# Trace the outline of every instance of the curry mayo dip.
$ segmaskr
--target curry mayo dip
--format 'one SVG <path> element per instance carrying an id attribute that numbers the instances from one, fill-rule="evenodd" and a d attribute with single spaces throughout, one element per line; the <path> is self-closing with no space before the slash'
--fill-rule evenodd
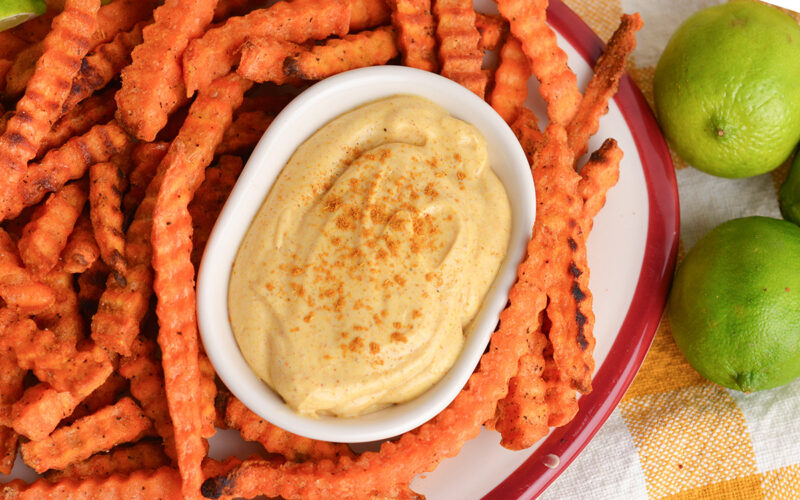
<path id="1" fill-rule="evenodd" d="M 443 108 L 421 97 L 401 95 L 375 101 L 343 114 L 318 130 L 297 149 L 281 172 L 243 239 L 233 266 L 228 295 L 230 320 L 239 348 L 255 373 L 283 397 L 289 406 L 304 416 L 356 416 L 417 397 L 441 379 L 459 356 L 466 333 L 503 260 L 509 242 L 511 211 L 504 187 L 489 166 L 486 142 L 475 127 L 450 116 Z"/>

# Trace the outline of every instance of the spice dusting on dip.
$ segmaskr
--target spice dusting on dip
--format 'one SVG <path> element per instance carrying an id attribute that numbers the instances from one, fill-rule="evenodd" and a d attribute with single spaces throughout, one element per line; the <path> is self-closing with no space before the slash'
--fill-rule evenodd
<path id="1" fill-rule="evenodd" d="M 421 97 L 402 95 L 371 102 L 344 114 L 322 127 L 298 148 L 280 174 L 248 230 L 234 262 L 228 294 L 230 320 L 239 348 L 255 373 L 282 396 L 289 406 L 304 416 L 357 416 L 415 398 L 438 382 L 457 359 L 471 324 L 503 261 L 510 237 L 511 211 L 504 187 L 489 166 L 486 142 L 475 127 L 450 116 L 443 108 Z"/>

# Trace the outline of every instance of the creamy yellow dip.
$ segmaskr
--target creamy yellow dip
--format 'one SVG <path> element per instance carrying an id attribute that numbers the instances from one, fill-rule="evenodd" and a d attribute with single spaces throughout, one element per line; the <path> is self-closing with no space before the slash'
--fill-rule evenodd
<path id="1" fill-rule="evenodd" d="M 401 95 L 375 101 L 345 113 L 317 131 L 297 149 L 278 177 L 243 240 L 234 263 L 228 294 L 230 319 L 240 350 L 255 373 L 282 396 L 289 406 L 304 415 L 356 416 L 417 397 L 441 379 L 459 355 L 467 331 L 502 262 L 508 245 L 511 219 L 509 203 L 503 185 L 489 167 L 486 143 L 475 127 L 450 116 L 443 108 L 421 97 Z"/>

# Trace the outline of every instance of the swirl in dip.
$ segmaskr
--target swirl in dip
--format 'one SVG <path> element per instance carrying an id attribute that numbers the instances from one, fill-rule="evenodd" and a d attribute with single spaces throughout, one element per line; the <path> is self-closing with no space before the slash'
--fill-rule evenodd
<path id="1" fill-rule="evenodd" d="M 239 348 L 255 373 L 283 397 L 291 408 L 303 415 L 357 416 L 417 397 L 441 379 L 460 354 L 464 338 L 504 258 L 510 237 L 511 211 L 504 187 L 489 166 L 486 143 L 475 127 L 450 116 L 443 108 L 421 97 L 403 95 L 378 100 L 345 113 L 318 130 L 298 148 L 279 175 L 243 240 L 233 266 L 228 294 L 230 320 Z"/>

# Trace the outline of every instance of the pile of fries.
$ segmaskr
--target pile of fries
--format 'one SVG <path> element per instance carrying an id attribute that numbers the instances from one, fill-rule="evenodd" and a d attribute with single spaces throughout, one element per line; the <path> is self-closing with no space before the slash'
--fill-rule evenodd
<path id="1" fill-rule="evenodd" d="M 269 6 L 249 0 L 116 0 L 102 7 L 99 0 L 65 0 L 63 7 L 0 34 L 0 299 L 0 471 L 9 474 L 17 456 L 44 477 L 29 485 L 17 479 L 2 486 L 2 498 L 225 498 L 263 495 L 290 498 L 414 498 L 409 481 L 455 453 L 485 425 L 501 433 L 503 446 L 515 450 L 533 445 L 553 427 L 567 424 L 577 412 L 577 394 L 591 391 L 594 339 L 585 241 L 609 188 L 617 182 L 622 152 L 611 138 L 582 166 L 577 163 L 616 89 L 642 21 L 636 15 L 623 17 L 583 95 L 546 19 L 547 0 L 498 0 L 499 16 L 476 13 L 468 0 L 285 0 Z M 348 446 L 297 437 L 260 419 L 227 392 L 198 343 L 194 281 L 196 267 L 213 224 L 250 151 L 281 108 L 309 83 L 352 68 L 398 62 L 444 75 L 485 98 L 513 128 L 530 160 L 539 204 L 532 238 L 489 349 L 464 389 L 446 410 L 424 425 L 382 445 L 379 451 L 354 454 Z M 207 440 L 219 428 L 237 429 L 245 440 L 261 442 L 267 454 L 243 460 L 233 457 L 220 462 L 207 457 Z M 549 124 L 540 131 L 535 114 L 523 106 L 530 76 L 538 78 Z M 499 51 L 497 68 L 483 68 L 485 51 Z"/>

